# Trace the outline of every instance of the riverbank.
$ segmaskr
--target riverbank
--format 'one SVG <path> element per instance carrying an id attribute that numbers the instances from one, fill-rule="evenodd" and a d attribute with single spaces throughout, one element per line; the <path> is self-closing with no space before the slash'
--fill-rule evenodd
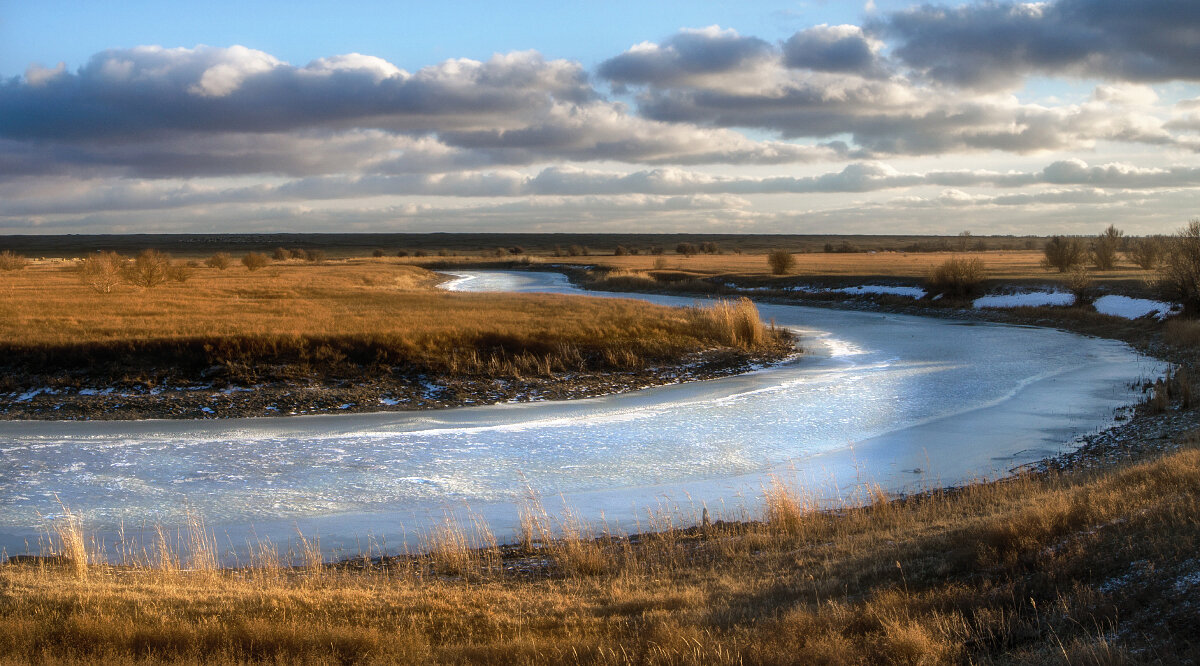
<path id="1" fill-rule="evenodd" d="M 190 267 L 187 281 L 144 287 L 118 285 L 102 294 L 80 282 L 80 268 L 71 262 L 39 262 L 3 280 L 0 301 L 0 420 L 215 418 L 404 410 L 595 396 L 653 386 L 730 375 L 784 360 L 797 353 L 788 333 L 761 325 L 755 313 L 741 314 L 734 303 L 720 308 L 666 308 L 636 301 L 536 294 L 454 294 L 435 289 L 443 277 L 415 266 L 366 259 L 332 264 L 286 260 L 252 271 L 236 268 Z"/>

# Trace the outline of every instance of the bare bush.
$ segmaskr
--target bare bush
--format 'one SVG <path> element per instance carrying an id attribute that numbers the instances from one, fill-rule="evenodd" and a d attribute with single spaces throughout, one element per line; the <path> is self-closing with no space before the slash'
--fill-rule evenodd
<path id="1" fill-rule="evenodd" d="M 695 244 L 688 242 L 678 244 L 675 250 L 676 253 L 686 256 L 691 256 L 696 254 L 699 252 L 699 248 Z"/>
<path id="2" fill-rule="evenodd" d="M 241 263 L 251 272 L 258 270 L 268 265 L 272 262 L 265 254 L 254 252 L 249 252 L 241 259 Z"/>
<path id="3" fill-rule="evenodd" d="M 28 259 L 21 255 L 12 252 L 8 250 L 0 251 L 0 270 L 7 271 L 14 271 L 24 269 L 28 264 Z"/>
<path id="4" fill-rule="evenodd" d="M 170 270 L 171 262 L 169 256 L 157 250 L 148 249 L 141 252 L 130 262 L 125 264 L 122 269 L 122 277 L 127 283 L 145 288 L 152 288 L 162 284 L 171 279 Z"/>
<path id="5" fill-rule="evenodd" d="M 114 252 L 101 252 L 86 256 L 81 262 L 78 269 L 81 281 L 84 285 L 99 293 L 110 293 L 115 286 L 120 283 L 122 271 L 125 261 L 121 256 Z"/>
<path id="6" fill-rule="evenodd" d="M 285 248 L 281 247 L 277 247 L 273 252 L 272 257 L 275 261 L 285 261 L 291 258 L 291 252 Z"/>
<path id="7" fill-rule="evenodd" d="M 166 271 L 168 280 L 179 283 L 185 283 L 191 276 L 194 262 L 185 263 L 181 262 L 168 262 Z"/>
<path id="8" fill-rule="evenodd" d="M 409 256 L 409 252 L 405 250 L 399 250 L 395 255 L 399 258 L 403 258 Z"/>
<path id="9" fill-rule="evenodd" d="M 1160 236 L 1148 236 L 1148 237 L 1128 239 L 1125 254 L 1127 259 L 1145 270 L 1154 270 L 1160 262 L 1164 253 L 1165 245 L 1165 239 Z"/>
<path id="10" fill-rule="evenodd" d="M 1165 299 L 1180 302 L 1188 314 L 1200 314 L 1200 218 L 1194 218 L 1182 229 L 1169 239 L 1156 282 L 1161 294 Z"/>
<path id="11" fill-rule="evenodd" d="M 1089 304 L 1094 300 L 1093 287 L 1093 279 L 1089 270 L 1081 264 L 1072 269 L 1067 278 L 1066 285 L 1069 291 L 1075 296 L 1075 306 L 1083 306 Z"/>
<path id="12" fill-rule="evenodd" d="M 629 253 L 629 249 L 622 245 L 618 245 L 614 251 L 614 256 L 627 256 Z"/>
<path id="13" fill-rule="evenodd" d="M 1110 224 L 1091 244 L 1090 253 L 1092 261 L 1097 270 L 1106 271 L 1112 270 L 1115 266 L 1118 251 L 1121 247 L 1123 232 Z"/>
<path id="14" fill-rule="evenodd" d="M 226 252 L 218 252 L 203 262 L 206 266 L 220 270 L 226 270 L 232 263 L 232 256 Z"/>
<path id="15" fill-rule="evenodd" d="M 1044 258 L 1042 264 L 1046 270 L 1056 270 L 1061 273 L 1065 273 L 1077 265 L 1083 263 L 1086 253 L 1084 245 L 1078 238 L 1058 236 L 1053 236 L 1044 247 Z"/>
<path id="16" fill-rule="evenodd" d="M 777 249 L 770 252 L 766 258 L 773 274 L 778 275 L 784 275 L 793 271 L 795 267 L 796 261 L 794 255 L 789 251 L 782 249 Z"/>
<path id="17" fill-rule="evenodd" d="M 318 249 L 310 249 L 306 251 L 304 259 L 311 263 L 322 263 L 326 258 L 326 254 L 324 250 Z"/>
<path id="18" fill-rule="evenodd" d="M 927 280 L 927 286 L 930 294 L 942 294 L 945 298 L 956 299 L 963 299 L 976 295 L 987 276 L 982 261 L 978 258 L 972 258 L 952 257 L 936 267 Z"/>
<path id="19" fill-rule="evenodd" d="M 384 250 L 380 249 L 375 249 L 372 253 L 373 258 L 382 258 L 387 255 Z"/>

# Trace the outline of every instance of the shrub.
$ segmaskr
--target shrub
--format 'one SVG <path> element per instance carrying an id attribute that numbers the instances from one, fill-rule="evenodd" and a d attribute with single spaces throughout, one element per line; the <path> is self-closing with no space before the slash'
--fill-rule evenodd
<path id="1" fill-rule="evenodd" d="M 285 261 L 292 256 L 290 251 L 282 247 L 277 247 L 273 252 L 272 256 L 275 261 Z"/>
<path id="2" fill-rule="evenodd" d="M 703 242 L 700 246 L 701 251 L 706 254 L 721 254 L 720 248 L 718 244 L 714 242 Z"/>
<path id="3" fill-rule="evenodd" d="M 1048 270 L 1054 269 L 1062 273 L 1066 273 L 1075 266 L 1084 262 L 1085 250 L 1083 243 L 1077 238 L 1054 236 L 1048 241 L 1044 247 L 1043 267 Z"/>
<path id="4" fill-rule="evenodd" d="M 310 249 L 306 251 L 305 260 L 311 263 L 321 263 L 326 257 L 325 251 L 320 249 Z"/>
<path id="5" fill-rule="evenodd" d="M 1090 252 L 1093 263 L 1098 270 L 1105 271 L 1112 270 L 1115 266 L 1117 253 L 1120 248 L 1123 232 L 1111 225 L 1094 240 L 1091 245 Z"/>
<path id="6" fill-rule="evenodd" d="M 699 248 L 695 244 L 688 242 L 684 242 L 678 244 L 675 250 L 676 253 L 686 256 L 691 256 L 696 254 L 699 252 Z"/>
<path id="7" fill-rule="evenodd" d="M 115 252 L 102 252 L 86 256 L 78 266 L 81 281 L 84 285 L 99 293 L 110 293 L 115 286 L 120 282 L 122 269 L 126 261 Z"/>
<path id="8" fill-rule="evenodd" d="M 970 258 L 952 257 L 936 267 L 927 280 L 927 286 L 930 294 L 942 294 L 945 298 L 956 299 L 963 299 L 976 295 L 986 276 L 982 261 L 977 258 Z"/>
<path id="9" fill-rule="evenodd" d="M 527 254 L 526 249 L 522 246 L 514 246 L 508 249 L 509 254 L 514 255 L 522 255 Z"/>
<path id="10" fill-rule="evenodd" d="M 131 262 L 124 265 L 122 269 L 122 278 L 130 284 L 146 288 L 153 288 L 171 279 L 170 270 L 171 262 L 169 256 L 159 251 L 148 249 L 139 253 Z"/>
<path id="11" fill-rule="evenodd" d="M 573 257 L 580 256 L 586 256 L 587 252 L 582 246 L 578 245 L 570 245 L 566 250 L 567 256 Z"/>
<path id="12" fill-rule="evenodd" d="M 629 254 L 629 250 L 623 245 L 617 245 L 614 251 L 614 256 L 626 256 Z"/>
<path id="13" fill-rule="evenodd" d="M 241 262 L 248 270 L 252 272 L 264 267 L 271 263 L 270 259 L 264 254 L 255 252 L 251 252 L 243 256 Z"/>
<path id="14" fill-rule="evenodd" d="M 652 246 L 650 250 L 650 254 L 656 256 L 662 255 L 665 253 L 665 249 L 661 246 Z"/>
<path id="15" fill-rule="evenodd" d="M 204 262 L 206 266 L 220 270 L 226 270 L 232 263 L 232 256 L 226 252 L 218 252 Z"/>
<path id="16" fill-rule="evenodd" d="M 409 252 L 405 250 L 399 250 L 396 254 L 397 257 L 402 258 L 409 256 Z"/>
<path id="17" fill-rule="evenodd" d="M 1169 240 L 1162 261 L 1156 282 L 1162 296 L 1166 299 L 1182 303 L 1185 311 L 1190 314 L 1200 313 L 1200 218 L 1195 218 Z"/>
<path id="18" fill-rule="evenodd" d="M 1075 296 L 1075 306 L 1084 306 L 1090 304 L 1095 299 L 1092 290 L 1093 282 L 1091 274 L 1086 267 L 1080 265 L 1076 265 L 1069 274 L 1066 283 L 1068 290 Z"/>
<path id="19" fill-rule="evenodd" d="M 419 258 L 428 256 L 428 252 L 425 250 L 416 250 L 413 254 L 414 257 L 418 257 Z"/>
<path id="20" fill-rule="evenodd" d="M 662 270 L 667 267 L 668 263 L 665 257 L 659 256 L 654 260 L 653 267 L 657 270 Z"/>
<path id="21" fill-rule="evenodd" d="M 27 257 L 6 250 L 0 252 L 0 270 L 7 271 L 13 271 L 20 270 L 26 267 L 28 263 Z"/>
<path id="22" fill-rule="evenodd" d="M 1164 239 L 1160 236 L 1148 236 L 1150 237 L 1128 239 L 1125 254 L 1127 259 L 1145 270 L 1153 270 L 1158 266 L 1164 252 Z"/>
<path id="23" fill-rule="evenodd" d="M 166 269 L 167 279 L 174 282 L 183 283 L 187 281 L 191 276 L 192 268 L 194 267 L 192 262 L 185 263 L 179 262 L 168 262 Z"/>
<path id="24" fill-rule="evenodd" d="M 789 273 L 795 268 L 795 256 L 790 252 L 783 249 L 777 249 L 772 251 L 767 255 L 767 260 L 773 274 L 778 275 L 784 275 Z"/>
<path id="25" fill-rule="evenodd" d="M 381 249 L 375 249 L 371 255 L 375 258 L 380 258 L 384 257 L 386 253 Z"/>

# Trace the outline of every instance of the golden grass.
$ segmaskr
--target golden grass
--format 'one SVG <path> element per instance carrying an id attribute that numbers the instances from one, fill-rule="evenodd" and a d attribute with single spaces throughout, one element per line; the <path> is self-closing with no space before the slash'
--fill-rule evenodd
<path id="1" fill-rule="evenodd" d="M 696 328 L 697 313 L 633 301 L 548 295 L 447 293 L 431 289 L 437 275 L 391 258 L 320 264 L 285 262 L 252 272 L 236 265 L 223 270 L 196 267 L 187 283 L 168 283 L 148 290 L 120 284 L 110 293 L 99 293 L 81 283 L 70 262 L 42 262 L 0 278 L 0 344 L 9 364 L 33 373 L 85 367 L 135 375 L 166 365 L 200 370 L 218 364 L 234 379 L 248 380 L 330 372 L 340 366 L 349 374 L 364 366 L 387 365 L 410 371 L 507 376 L 602 368 L 632 369 L 720 345 L 711 326 Z"/>
<path id="2" fill-rule="evenodd" d="M 1194 613 L 1179 588 L 1200 573 L 1194 554 L 1200 545 L 1200 441 L 1193 434 L 1180 452 L 1103 471 L 1020 477 L 890 501 L 870 489 L 836 511 L 817 511 L 809 494 L 780 480 L 767 491 L 765 523 L 719 523 L 684 531 L 658 521 L 659 533 L 630 540 L 599 537 L 565 517 L 550 536 L 531 536 L 529 568 L 498 566 L 492 543 L 472 551 L 452 520 L 429 554 L 368 567 L 291 568 L 281 563 L 214 572 L 89 565 L 84 577 L 50 564 L 0 567 L 0 661 L 243 663 L 250 661 L 298 663 L 738 663 L 917 664 L 1013 662 L 1114 663 L 1160 659 L 1187 662 L 1199 657 Z M 546 513 L 534 507 L 530 521 L 544 520 Z"/>
<path id="3" fill-rule="evenodd" d="M 793 255 L 796 263 L 787 271 L 790 277 L 836 278 L 883 277 L 902 279 L 923 280 L 939 265 L 952 258 L 964 257 L 979 258 L 985 275 L 995 280 L 1032 280 L 1055 281 L 1062 279 L 1059 273 L 1046 271 L 1041 264 L 1044 254 L 1039 250 L 998 250 L 982 252 L 933 252 L 911 253 L 888 251 L 869 253 L 800 253 Z M 556 263 L 582 265 L 602 265 L 630 271 L 672 270 L 688 272 L 703 276 L 738 275 L 767 278 L 774 277 L 766 253 L 685 256 L 674 254 L 661 255 L 564 257 L 552 259 Z M 1141 282 L 1153 277 L 1155 273 L 1140 268 L 1120 255 L 1114 270 L 1094 273 L 1098 281 Z M 666 266 L 655 266 L 660 259 Z"/>

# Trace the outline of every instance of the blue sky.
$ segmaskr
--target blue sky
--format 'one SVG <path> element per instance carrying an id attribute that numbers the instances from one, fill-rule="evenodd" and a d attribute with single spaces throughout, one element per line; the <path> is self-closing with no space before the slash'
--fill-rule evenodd
<path id="1" fill-rule="evenodd" d="M 1200 183 L 1200 3 L 1177 0 L 1053 0 L 1044 3 L 968 2 L 945 4 L 807 2 L 323 3 L 4 2 L 0 2 L 0 233 L 391 230 L 680 231 L 855 233 L 1092 233 L 1111 222 L 1133 233 L 1168 233 L 1196 214 Z"/>

